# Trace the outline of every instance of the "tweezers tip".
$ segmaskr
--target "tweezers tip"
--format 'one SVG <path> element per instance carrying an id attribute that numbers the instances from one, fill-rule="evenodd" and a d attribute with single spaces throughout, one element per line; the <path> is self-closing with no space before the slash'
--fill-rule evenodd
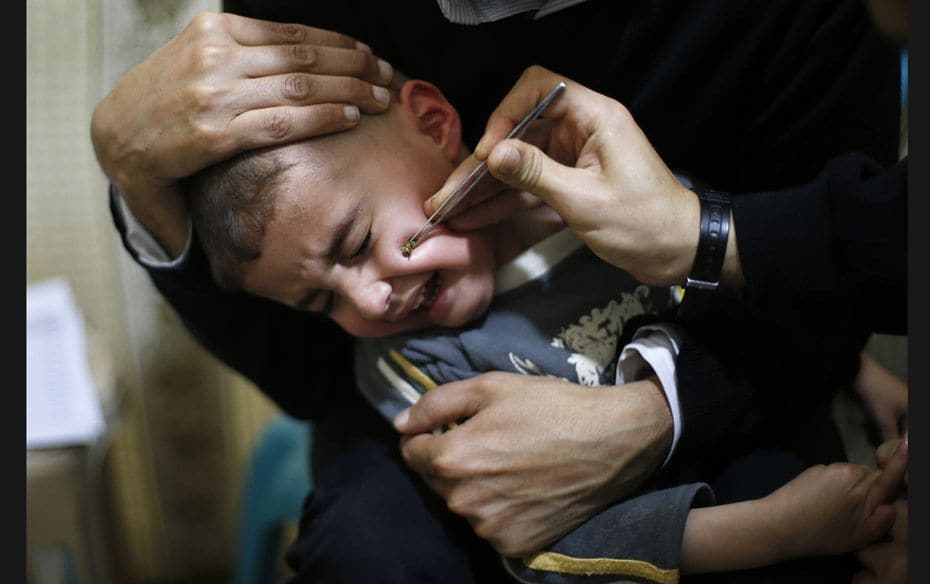
<path id="1" fill-rule="evenodd" d="M 401 248 L 401 252 L 404 257 L 409 258 L 411 255 L 416 243 L 413 239 L 409 239 Z"/>

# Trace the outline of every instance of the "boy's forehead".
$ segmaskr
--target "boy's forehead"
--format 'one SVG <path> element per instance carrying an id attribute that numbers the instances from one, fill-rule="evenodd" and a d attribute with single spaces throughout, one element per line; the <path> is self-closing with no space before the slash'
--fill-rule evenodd
<path id="1" fill-rule="evenodd" d="M 354 174 L 337 172 L 330 165 L 311 158 L 307 164 L 299 162 L 289 167 L 277 190 L 273 219 L 268 226 L 269 231 L 299 234 L 303 244 L 312 247 L 314 251 L 321 252 L 327 247 L 334 232 L 357 214 L 364 198 L 365 189 L 356 183 Z"/>

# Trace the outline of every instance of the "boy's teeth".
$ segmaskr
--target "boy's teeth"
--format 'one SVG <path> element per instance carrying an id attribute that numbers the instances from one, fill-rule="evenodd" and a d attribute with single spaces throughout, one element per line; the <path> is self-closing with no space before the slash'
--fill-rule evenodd
<path id="1" fill-rule="evenodd" d="M 435 296 L 435 290 L 438 283 L 436 274 L 434 274 L 421 289 L 411 309 L 411 312 L 416 310 L 426 305 L 431 306 Z M 429 294 L 429 301 L 426 300 Z"/>
<path id="2" fill-rule="evenodd" d="M 425 285 L 420 291 L 417 298 L 414 303 L 411 310 L 417 310 L 422 305 L 425 300 L 426 294 L 425 289 Z"/>

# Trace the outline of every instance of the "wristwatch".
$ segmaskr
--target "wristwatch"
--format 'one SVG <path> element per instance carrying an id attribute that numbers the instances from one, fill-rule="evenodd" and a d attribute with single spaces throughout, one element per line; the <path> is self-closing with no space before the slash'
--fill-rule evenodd
<path id="1" fill-rule="evenodd" d="M 701 210 L 700 221 L 700 236 L 693 266 L 686 279 L 685 288 L 715 291 L 718 287 L 725 256 L 729 232 L 731 200 L 729 194 L 711 189 L 697 187 L 692 189 L 698 195 Z"/>

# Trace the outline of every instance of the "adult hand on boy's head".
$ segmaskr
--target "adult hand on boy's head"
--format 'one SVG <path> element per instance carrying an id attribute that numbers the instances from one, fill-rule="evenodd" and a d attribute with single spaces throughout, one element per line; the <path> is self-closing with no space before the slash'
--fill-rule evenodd
<path id="1" fill-rule="evenodd" d="M 661 159 L 627 110 L 622 104 L 540 67 L 528 68 L 489 119 L 485 134 L 475 149 L 477 159 L 487 159 L 490 172 L 498 179 L 514 188 L 532 193 L 556 210 L 573 230 L 603 259 L 628 271 L 643 282 L 658 285 L 678 283 L 684 280 L 692 265 L 699 235 L 699 203 L 696 195 L 682 185 Z M 510 131 L 559 81 L 565 81 L 568 87 L 541 115 L 552 124 L 546 144 L 538 147 L 519 140 L 503 140 Z"/>
<path id="2" fill-rule="evenodd" d="M 653 379 L 593 390 L 560 379 L 495 372 L 434 388 L 395 421 L 396 428 L 407 435 L 402 440 L 403 459 L 443 497 L 451 510 L 469 520 L 478 535 L 491 543 L 503 555 L 516 557 L 535 551 L 557 539 L 608 504 L 630 494 L 659 467 L 671 444 L 672 419 L 662 390 Z M 467 420 L 436 436 L 429 431 L 463 418 Z"/>
<path id="3" fill-rule="evenodd" d="M 108 178 L 119 187 L 137 218 L 157 232 L 181 229 L 186 240 L 186 215 L 177 182 L 212 164 L 242 151 L 351 128 L 357 123 L 359 110 L 372 113 L 386 110 L 390 98 L 386 86 L 394 73 L 390 66 L 372 55 L 369 48 L 344 35 L 301 25 L 268 22 L 226 13 L 197 15 L 181 33 L 130 70 L 96 107 L 91 126 L 91 136 L 98 161 Z M 163 211 L 152 210 L 163 205 L 169 208 Z"/>

